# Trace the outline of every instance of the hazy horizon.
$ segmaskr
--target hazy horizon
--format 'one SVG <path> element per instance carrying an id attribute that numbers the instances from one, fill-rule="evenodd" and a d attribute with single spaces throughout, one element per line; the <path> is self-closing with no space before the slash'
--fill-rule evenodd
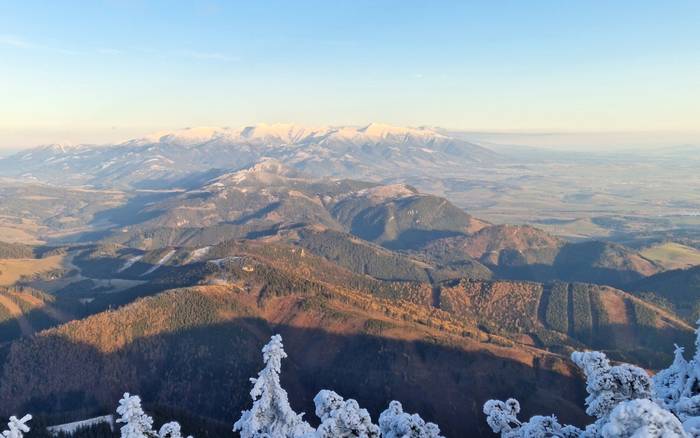
<path id="1" fill-rule="evenodd" d="M 375 120 L 401 126 L 428 125 L 470 131 L 663 132 L 678 137 L 695 130 L 700 114 L 700 31 L 697 26 L 700 4 L 692 1 L 656 2 L 510 2 L 502 5 L 491 2 L 444 3 L 368 2 L 276 2 L 261 4 L 230 4 L 223 2 L 71 2 L 49 3 L 27 1 L 0 4 L 0 55 L 5 61 L 0 71 L 0 149 L 61 142 L 103 143 L 132 138 L 153 131 L 188 126 L 221 126 L 267 122 L 293 121 L 303 125 L 361 125 Z"/>
<path id="2" fill-rule="evenodd" d="M 681 146 L 700 146 L 700 131 L 693 132 L 655 131 L 613 131 L 605 132 L 526 130 L 464 130 L 439 126 L 430 126 L 430 128 L 489 147 L 517 146 L 559 150 L 584 151 L 613 150 L 617 151 L 651 149 Z M 35 143 L 31 142 L 19 132 L 14 135 L 0 137 L 0 156 L 5 156 L 26 149 L 53 144 L 70 145 L 111 145 L 145 137 L 158 132 L 185 130 L 199 126 L 184 126 L 167 129 L 112 129 L 109 134 L 101 133 L 90 134 L 61 131 L 46 133 L 41 141 Z M 366 126 L 374 121 L 362 124 L 293 124 L 299 126 L 310 127 L 333 126 Z M 239 128 L 258 125 L 265 122 L 247 124 L 230 124 L 213 128 Z M 411 127 L 425 127 L 421 125 Z"/>

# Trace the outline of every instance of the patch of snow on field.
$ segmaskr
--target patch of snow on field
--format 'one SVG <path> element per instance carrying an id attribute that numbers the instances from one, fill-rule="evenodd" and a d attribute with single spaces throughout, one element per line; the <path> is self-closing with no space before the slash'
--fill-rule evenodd
<path id="1" fill-rule="evenodd" d="M 208 263 L 211 263 L 216 265 L 221 268 L 226 262 L 229 262 L 235 260 L 243 258 L 239 256 L 228 256 L 230 257 L 220 258 L 222 259 L 209 260 Z"/>
<path id="2" fill-rule="evenodd" d="M 140 255 L 129 258 L 124 264 L 117 272 L 119 273 L 125 271 L 135 264 L 137 262 L 143 258 L 143 255 Z"/>
<path id="3" fill-rule="evenodd" d="M 153 266 L 147 271 L 140 275 L 143 276 L 147 275 L 155 271 L 165 264 L 166 263 L 174 256 L 176 252 L 175 250 L 171 250 L 164 256 Z"/>
<path id="4" fill-rule="evenodd" d="M 205 246 L 207 247 L 200 248 L 193 251 L 188 258 L 186 263 L 191 263 L 199 261 L 210 251 L 211 247 L 212 246 Z"/>

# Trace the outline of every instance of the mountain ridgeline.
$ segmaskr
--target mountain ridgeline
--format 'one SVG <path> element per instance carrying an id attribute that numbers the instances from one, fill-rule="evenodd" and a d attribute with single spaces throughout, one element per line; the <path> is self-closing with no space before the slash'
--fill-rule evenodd
<path id="1" fill-rule="evenodd" d="M 357 259 L 356 252 L 370 253 L 392 263 L 409 264 L 419 271 L 427 268 L 456 273 L 453 278 L 463 275 L 485 278 L 495 275 L 502 278 L 547 281 L 553 280 L 591 282 L 619 286 L 659 272 L 660 267 L 633 250 L 622 245 L 599 241 L 573 243 L 564 241 L 530 226 L 493 225 L 469 215 L 444 198 L 419 192 L 413 187 L 401 184 L 385 185 L 349 180 L 315 179 L 275 161 L 266 160 L 248 169 L 221 175 L 194 189 L 168 194 L 145 203 L 134 201 L 121 209 L 130 209 L 132 214 L 114 218 L 120 226 L 102 234 L 102 239 L 146 250 L 175 246 L 206 247 L 232 238 L 284 240 L 293 242 L 347 263 Z M 380 278 L 416 280 L 424 276 L 414 273 L 403 276 L 379 272 L 375 263 L 368 263 L 366 271 L 372 270 Z M 345 243 L 336 246 L 331 241 Z"/>
<path id="2" fill-rule="evenodd" d="M 497 155 L 492 151 L 460 139 L 426 128 L 402 128 L 375 123 L 362 127 L 341 126 L 337 127 L 309 128 L 285 124 L 271 125 L 263 124 L 236 129 L 198 128 L 160 133 L 114 145 L 83 145 L 75 146 L 51 145 L 22 152 L 0 160 L 0 174 L 6 176 L 35 178 L 40 181 L 64 185 L 78 185 L 87 184 L 102 188 L 163 188 L 194 180 L 198 174 L 211 175 L 212 169 L 238 169 L 247 168 L 265 158 L 273 158 L 316 176 L 353 177 L 370 178 L 382 173 L 401 174 L 419 167 L 426 172 L 437 171 L 447 163 L 457 167 L 494 159 Z"/>

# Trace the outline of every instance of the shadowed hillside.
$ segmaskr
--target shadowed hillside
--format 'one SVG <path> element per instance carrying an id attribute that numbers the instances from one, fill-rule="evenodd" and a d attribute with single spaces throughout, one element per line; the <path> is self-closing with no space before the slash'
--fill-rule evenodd
<path id="1" fill-rule="evenodd" d="M 691 268 L 675 270 L 660 273 L 627 286 L 629 290 L 635 291 L 647 299 L 658 302 L 674 310 L 690 323 L 694 323 L 700 316 L 700 266 Z"/>
<path id="2" fill-rule="evenodd" d="M 312 412 L 312 396 L 321 388 L 330 387 L 361 402 L 376 415 L 392 399 L 406 400 L 406 406 L 439 423 L 447 435 L 460 436 L 477 431 L 477 436 L 487 436 L 479 414 L 484 399 L 511 391 L 534 402 L 534 411 L 552 402 L 564 407 L 562 416 L 577 423 L 584 419 L 579 406 L 571 401 L 583 392 L 569 365 L 554 356 L 528 348 L 513 350 L 455 335 L 458 330 L 436 327 L 437 320 L 427 325 L 407 316 L 393 315 L 394 309 L 383 309 L 381 304 L 346 296 L 342 299 L 320 295 L 274 297 L 259 305 L 257 298 L 234 288 L 211 286 L 171 291 L 112 312 L 107 312 L 42 333 L 38 337 L 16 342 L 9 351 L 3 371 L 0 405 L 8 409 L 30 409 L 35 413 L 71 412 L 79 418 L 98 409 L 110 410 L 125 388 L 141 393 L 147 401 L 175 406 L 223 420 L 234 419 L 249 401 L 245 381 L 261 367 L 256 352 L 273 331 L 284 335 L 291 359 L 286 365 L 283 382 L 298 409 Z"/>
<path id="3" fill-rule="evenodd" d="M 633 250 L 622 245 L 599 241 L 568 243 L 539 229 L 530 226 L 499 225 L 486 227 L 473 234 L 452 237 L 430 241 L 416 251 L 435 261 L 455 263 L 464 260 L 476 259 L 492 270 L 497 277 L 502 278 L 539 281 L 561 280 L 566 281 L 576 281 L 611 285 L 618 287 L 628 283 L 659 272 L 662 267 Z"/>
<path id="4" fill-rule="evenodd" d="M 57 301 L 55 297 L 35 289 L 24 287 L 0 287 L 0 345 L 23 336 L 32 336 L 35 332 L 64 323 L 76 317 L 80 311 L 78 302 L 70 300 L 61 300 Z"/>

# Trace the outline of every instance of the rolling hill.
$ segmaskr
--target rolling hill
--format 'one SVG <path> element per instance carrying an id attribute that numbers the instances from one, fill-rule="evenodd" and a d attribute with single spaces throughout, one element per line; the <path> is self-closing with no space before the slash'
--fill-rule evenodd
<path id="1" fill-rule="evenodd" d="M 136 209 L 122 208 L 133 213 L 109 219 L 119 225 L 108 234 L 110 240 L 146 249 L 174 245 L 211 245 L 230 238 L 256 238 L 275 235 L 282 231 L 310 225 L 351 233 L 365 240 L 395 249 L 415 246 L 438 237 L 468 233 L 478 230 L 486 225 L 443 198 L 421 193 L 407 185 L 381 185 L 361 181 L 312 178 L 274 160 L 265 160 L 247 169 L 223 174 L 195 189 L 170 194 L 150 202 L 135 201 Z"/>
<path id="2" fill-rule="evenodd" d="M 191 188 L 184 190 L 121 192 L 91 191 L 50 188 L 44 195 L 36 185 L 25 196 L 45 206 L 37 210 L 43 214 L 35 220 L 60 238 L 53 243 L 77 241 L 118 243 L 143 250 L 162 249 L 172 247 L 207 247 L 231 239 L 289 238 L 304 246 L 304 238 L 313 239 L 306 247 L 324 250 L 328 245 L 319 245 L 320 236 L 332 240 L 344 233 L 394 251 L 399 251 L 446 274 L 435 276 L 438 280 L 466 276 L 480 279 L 491 277 L 540 281 L 557 280 L 591 282 L 619 287 L 663 270 L 663 266 L 622 245 L 606 242 L 567 242 L 534 227 L 522 225 L 491 225 L 470 215 L 444 198 L 420 192 L 413 187 L 403 184 L 384 185 L 370 182 L 329 178 L 316 178 L 273 159 L 268 158 L 239 171 L 218 172 L 201 181 L 189 180 Z M 58 209 L 61 200 L 75 194 L 80 205 L 96 200 L 98 204 L 83 209 L 78 222 L 64 229 L 63 211 Z M 351 252 L 366 251 L 368 246 L 359 246 L 355 240 L 342 247 Z M 401 278 L 414 280 L 424 277 L 420 272 Z M 380 278 L 393 278 L 390 273 L 374 271 Z M 10 202 L 8 212 L 15 215 L 21 214 Z M 310 228 L 327 234 L 309 233 Z M 333 256 L 338 260 L 344 257 L 339 253 Z"/>
<path id="3" fill-rule="evenodd" d="M 700 265 L 700 250 L 693 247 L 674 242 L 665 242 L 646 247 L 641 250 L 640 254 L 646 258 L 653 261 L 667 269 L 680 269 Z"/>
<path id="4" fill-rule="evenodd" d="M 586 282 L 611 285 L 618 287 L 662 271 L 662 266 L 646 258 L 637 252 L 622 245 L 601 241 L 567 242 L 531 226 L 507 225 L 484 226 L 474 233 L 429 241 L 415 252 L 437 261 L 454 263 L 463 260 L 477 260 L 493 271 L 496 276 L 501 278 L 546 281 L 557 280 Z"/>

